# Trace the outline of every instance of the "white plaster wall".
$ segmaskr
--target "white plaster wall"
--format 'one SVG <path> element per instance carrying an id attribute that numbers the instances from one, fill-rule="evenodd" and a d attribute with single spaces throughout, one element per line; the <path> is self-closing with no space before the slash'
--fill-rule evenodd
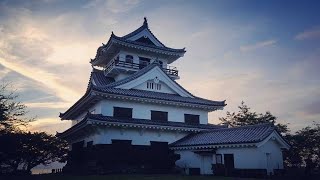
<path id="1" fill-rule="evenodd" d="M 271 140 L 259 147 L 245 148 L 226 148 L 218 149 L 215 154 L 234 154 L 234 162 L 235 168 L 246 169 L 267 169 L 268 173 L 273 172 L 273 169 L 283 169 L 283 159 L 282 152 L 279 146 L 275 141 Z M 266 153 L 270 153 L 271 159 L 269 166 L 269 168 L 267 164 L 267 157 Z M 222 161 L 224 160 L 222 157 Z"/>
<path id="2" fill-rule="evenodd" d="M 196 154 L 189 150 L 176 150 L 175 153 L 180 154 L 180 158 L 177 162 L 176 160 L 176 165 L 180 167 L 181 168 L 200 168 L 201 164 L 201 159 L 200 155 Z"/>
<path id="3" fill-rule="evenodd" d="M 79 137 L 79 139 L 74 141 L 74 142 L 78 142 L 84 140 L 85 142 L 85 147 L 87 142 L 92 141 L 93 141 L 93 144 L 110 144 L 112 143 L 112 139 L 119 140 L 132 140 L 132 145 L 150 145 L 150 141 L 168 142 L 169 144 L 178 140 L 182 138 L 188 134 L 187 132 L 165 131 L 161 130 L 157 130 L 143 129 L 145 130 L 129 128 L 126 129 L 122 128 L 109 127 L 105 127 L 103 128 L 97 128 L 95 132 L 85 137 Z"/>
<path id="4" fill-rule="evenodd" d="M 200 173 L 203 175 L 213 174 L 213 172 L 211 169 L 213 163 L 212 160 L 213 160 L 212 155 L 201 155 L 191 152 L 193 151 L 187 150 L 176 150 L 175 153 L 180 154 L 180 158 L 177 162 L 176 160 L 176 165 L 181 168 L 183 168 L 186 174 L 189 174 L 188 168 L 200 168 Z"/>
<path id="5" fill-rule="evenodd" d="M 184 122 L 184 114 L 192 114 L 199 115 L 201 125 L 202 124 L 207 124 L 208 122 L 208 113 L 207 111 L 189 108 L 185 108 L 173 106 L 168 106 L 153 104 L 143 103 L 139 103 L 127 101 L 104 100 L 103 101 L 102 99 L 101 104 L 97 105 L 97 106 L 101 105 L 101 113 L 106 116 L 113 116 L 113 107 L 118 107 L 133 108 L 133 115 L 132 113 L 133 118 L 147 119 L 151 119 L 151 110 L 162 111 L 168 112 L 168 121 L 180 122 Z M 95 108 L 99 109 L 99 106 Z"/>
<path id="6" fill-rule="evenodd" d="M 88 111 L 93 114 L 101 114 L 101 102 L 98 102 L 98 103 L 89 108 Z M 88 112 L 84 112 L 81 114 L 73 120 L 71 120 L 72 122 L 72 126 L 76 125 L 78 123 L 82 120 L 83 120 L 83 119 L 87 113 Z"/>
<path id="7" fill-rule="evenodd" d="M 244 169 L 267 169 L 268 174 L 273 173 L 273 169 L 283 169 L 283 158 L 281 149 L 277 142 L 273 140 L 269 140 L 268 142 L 259 147 L 243 148 L 221 148 L 217 149 L 216 154 L 222 154 L 222 162 L 224 165 L 224 154 L 234 154 L 234 162 L 235 168 Z M 190 150 L 175 150 L 176 153 L 180 154 L 181 158 L 180 160 L 176 161 L 176 165 L 182 168 L 201 168 L 201 173 L 206 175 L 206 172 L 209 172 L 209 168 L 211 168 L 211 164 L 216 164 L 216 159 L 215 155 L 211 156 L 211 163 L 203 162 L 204 158 Z M 270 153 L 270 157 L 271 156 L 269 165 L 268 166 L 266 153 Z M 205 157 L 205 161 L 209 161 L 206 159 L 209 156 Z M 207 167 L 202 166 L 206 164 Z"/>
<path id="8" fill-rule="evenodd" d="M 176 92 L 171 89 L 171 88 L 161 81 L 157 84 L 160 84 L 161 86 L 161 90 L 153 89 L 148 89 L 147 86 L 147 82 L 145 82 L 131 89 L 136 89 L 149 91 L 153 91 L 172 94 L 177 94 Z M 149 79 L 152 80 L 154 79 Z"/>
<path id="9" fill-rule="evenodd" d="M 234 156 L 234 164 L 235 168 L 256 169 L 264 169 L 265 167 L 265 156 L 261 151 L 261 150 L 257 148 L 252 147 L 250 148 L 228 148 L 218 149 L 216 152 L 216 154 L 222 154 L 222 161 L 224 164 L 224 154 L 233 154 Z"/>

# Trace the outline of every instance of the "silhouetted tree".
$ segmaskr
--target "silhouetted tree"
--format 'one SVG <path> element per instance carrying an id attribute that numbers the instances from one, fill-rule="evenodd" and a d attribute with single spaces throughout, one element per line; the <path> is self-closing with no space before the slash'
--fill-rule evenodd
<path id="1" fill-rule="evenodd" d="M 47 134 L 44 132 L 25 132 L 18 127 L 27 126 L 29 122 L 35 120 L 32 118 L 26 118 L 27 113 L 26 106 L 19 102 L 15 101 L 17 97 L 14 91 L 10 91 L 8 83 L 3 85 L 0 85 L 0 173 L 16 173 L 21 170 L 29 173 L 32 168 L 40 164 L 46 165 L 55 161 L 66 161 L 66 157 L 68 152 L 68 146 L 66 142 L 52 135 Z"/>
<path id="2" fill-rule="evenodd" d="M 264 114 L 261 113 L 251 112 L 249 107 L 242 101 L 240 106 L 238 106 L 239 110 L 237 113 L 235 112 L 232 113 L 228 111 L 227 110 L 226 117 L 220 117 L 219 120 L 224 124 L 234 127 L 249 125 L 259 124 L 264 123 L 270 123 L 274 125 L 280 133 L 288 133 L 289 131 L 287 124 L 281 124 L 276 122 L 277 118 L 268 111 Z"/>
<path id="3" fill-rule="evenodd" d="M 68 147 L 65 141 L 60 139 L 55 136 L 47 134 L 43 132 L 35 132 L 33 133 L 29 132 L 17 131 L 13 133 L 11 132 L 6 132 L 0 136 L 0 144 L 4 146 L 0 147 L 1 156 L 0 157 L 0 166 L 3 167 L 1 171 L 5 171 L 15 173 L 19 170 L 29 173 L 32 168 L 40 164 L 46 165 L 56 161 L 64 162 L 66 159 L 68 151 Z"/>
<path id="4" fill-rule="evenodd" d="M 320 124 L 315 124 L 314 127 L 306 127 L 298 131 L 294 134 L 287 135 L 286 138 L 288 141 L 292 146 L 290 150 L 291 151 L 286 152 L 285 155 L 285 163 L 289 166 L 294 167 L 298 167 L 305 166 L 307 160 L 311 161 L 311 166 L 320 166 Z"/>
<path id="5" fill-rule="evenodd" d="M 25 116 L 27 113 L 26 106 L 20 102 L 16 102 L 16 98 L 19 96 L 15 93 L 15 91 L 9 89 L 10 84 L 8 83 L 6 84 L 1 84 L 0 87 L 0 131 L 12 131 L 16 130 L 21 126 L 25 126 L 30 122 L 34 120 L 34 118 L 29 118 Z"/>

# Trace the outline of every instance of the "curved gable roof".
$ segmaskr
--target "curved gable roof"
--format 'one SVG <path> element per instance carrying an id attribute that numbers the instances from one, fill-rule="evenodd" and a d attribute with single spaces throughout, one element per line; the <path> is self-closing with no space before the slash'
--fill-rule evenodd
<path id="1" fill-rule="evenodd" d="M 147 19 L 148 18 L 144 17 L 144 21 L 142 26 L 139 27 L 139 28 L 132 32 L 126 35 L 121 37 L 122 38 L 126 39 L 127 40 L 131 38 L 145 30 L 147 30 L 152 36 L 162 47 L 166 47 L 151 31 L 149 28 L 148 24 Z"/>
<path id="2" fill-rule="evenodd" d="M 109 84 L 108 87 L 116 87 L 122 85 L 123 85 L 132 81 L 136 79 L 137 79 L 145 74 L 156 67 L 160 67 L 160 65 L 156 63 L 151 63 L 153 64 L 150 64 L 139 71 L 138 71 L 132 75 L 126 78 L 116 82 L 112 83 Z M 182 87 L 182 86 L 175 81 L 170 78 L 166 72 L 161 68 L 158 68 L 164 73 L 161 73 L 165 76 L 182 91 L 186 94 L 187 94 L 191 97 L 195 97 L 195 96 Z"/>

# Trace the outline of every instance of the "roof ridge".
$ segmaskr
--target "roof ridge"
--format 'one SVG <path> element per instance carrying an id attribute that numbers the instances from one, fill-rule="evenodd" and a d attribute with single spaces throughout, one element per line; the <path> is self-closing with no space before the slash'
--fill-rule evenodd
<path id="1" fill-rule="evenodd" d="M 144 21 L 142 25 L 143 26 L 141 26 L 137 29 L 130 33 L 121 37 L 122 38 L 128 39 L 129 38 L 139 33 L 145 29 L 147 29 L 150 33 L 156 40 L 157 41 L 164 47 L 169 48 L 163 44 L 152 32 L 149 28 L 148 21 L 147 23 L 147 19 L 148 18 L 144 17 Z"/>
<path id="2" fill-rule="evenodd" d="M 219 130 L 228 130 L 228 131 L 236 129 L 246 129 L 255 127 L 266 126 L 274 127 L 274 125 L 270 123 L 260 123 L 258 124 L 249 125 L 234 127 L 227 127 L 219 129 Z M 213 131 L 218 130 L 218 129 L 214 129 L 216 130 L 211 130 Z M 205 131 L 204 133 L 206 133 Z"/>
<path id="3" fill-rule="evenodd" d="M 249 143 L 257 143 L 262 141 L 268 137 L 273 131 L 274 133 L 274 128 L 269 128 L 273 126 L 268 123 L 260 123 L 262 124 L 251 125 L 234 128 L 223 128 L 211 129 L 207 131 L 204 131 L 190 135 L 169 145 L 175 147 L 184 146 L 188 146 L 211 145 L 226 144 Z"/>

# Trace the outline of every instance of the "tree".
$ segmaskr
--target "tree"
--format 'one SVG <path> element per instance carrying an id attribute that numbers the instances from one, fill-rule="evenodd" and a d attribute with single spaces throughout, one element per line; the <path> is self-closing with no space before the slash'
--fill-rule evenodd
<path id="1" fill-rule="evenodd" d="M 25 126 L 30 122 L 34 120 L 34 118 L 28 118 L 25 116 L 27 113 L 26 106 L 20 102 L 15 101 L 18 96 L 14 91 L 10 91 L 9 88 L 10 84 L 6 83 L 8 84 L 1 84 L 0 87 L 0 132 L 3 131 L 13 131 L 19 129 L 20 126 Z"/>
<path id="2" fill-rule="evenodd" d="M 29 173 L 32 168 L 40 164 L 47 165 L 53 162 L 58 161 L 62 162 L 66 161 L 68 151 L 68 147 L 66 142 L 60 139 L 55 136 L 47 134 L 43 132 L 33 132 L 35 133 L 27 132 L 17 131 L 13 133 L 8 131 L 0 136 L 0 144 L 6 144 L 6 146 L 0 147 L 1 152 L 0 161 L 0 167 L 6 167 L 4 171 L 15 173 L 21 170 L 25 172 Z"/>
<path id="3" fill-rule="evenodd" d="M 314 124 L 314 128 L 309 126 L 304 128 L 296 132 L 295 134 L 291 135 L 292 134 L 285 136 L 288 141 L 292 146 L 292 147 L 285 155 L 285 161 L 288 166 L 293 167 L 298 167 L 305 166 L 307 161 L 310 157 L 315 166 L 320 166 L 320 124 Z"/>
<path id="4" fill-rule="evenodd" d="M 47 134 L 44 132 L 25 132 L 19 127 L 23 126 L 27 126 L 29 122 L 35 120 L 32 118 L 26 118 L 27 111 L 24 104 L 15 101 L 17 97 L 14 91 L 9 91 L 9 84 L 0 85 L 0 173 L 16 173 L 21 170 L 25 172 L 29 173 L 32 168 L 40 164 L 46 165 L 55 161 L 65 162 L 68 151 L 68 146 L 66 142 L 52 135 Z"/>
<path id="5" fill-rule="evenodd" d="M 277 118 L 268 111 L 264 114 L 261 113 L 251 112 L 249 107 L 242 101 L 240 106 L 238 106 L 239 110 L 237 113 L 233 112 L 234 113 L 230 113 L 228 110 L 225 117 L 220 117 L 219 120 L 224 124 L 234 127 L 249 125 L 259 124 L 264 123 L 270 123 L 274 125 L 280 133 L 288 133 L 289 131 L 289 127 L 288 129 L 287 124 L 281 124 L 276 122 Z"/>

